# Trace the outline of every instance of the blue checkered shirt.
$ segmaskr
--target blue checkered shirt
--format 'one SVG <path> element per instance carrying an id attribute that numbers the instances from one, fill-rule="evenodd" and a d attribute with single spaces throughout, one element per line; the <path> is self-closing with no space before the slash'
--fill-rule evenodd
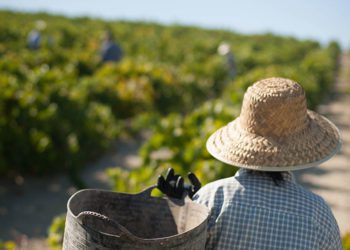
<path id="1" fill-rule="evenodd" d="M 295 249 L 299 250 L 306 249 L 343 249 L 337 223 L 329 207 L 322 198 L 305 189 L 296 183 L 291 173 L 285 171 L 283 183 L 277 186 L 270 177 L 251 173 L 241 168 L 235 176 L 213 182 L 200 189 L 194 197 L 196 202 L 206 205 L 210 210 L 210 215 L 208 223 L 208 236 L 206 249 L 256 249 L 261 250 L 266 249 L 270 250 L 277 249 Z"/>

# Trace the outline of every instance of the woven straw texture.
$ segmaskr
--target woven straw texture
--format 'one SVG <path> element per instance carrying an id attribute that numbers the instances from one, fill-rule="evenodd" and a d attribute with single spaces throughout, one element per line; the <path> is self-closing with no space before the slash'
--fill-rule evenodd
<path id="1" fill-rule="evenodd" d="M 215 158 L 228 164 L 251 169 L 266 171 L 281 171 L 301 169 L 317 165 L 333 156 L 339 150 L 341 143 L 339 131 L 334 124 L 324 117 L 307 109 L 305 93 L 302 87 L 297 83 L 291 80 L 282 78 L 269 78 L 257 82 L 248 89 L 244 97 L 240 116 L 211 135 L 207 142 L 207 149 Z"/>

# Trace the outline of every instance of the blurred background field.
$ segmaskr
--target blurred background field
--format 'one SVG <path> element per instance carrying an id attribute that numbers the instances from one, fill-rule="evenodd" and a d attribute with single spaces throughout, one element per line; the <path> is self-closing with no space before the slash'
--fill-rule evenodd
<path id="1" fill-rule="evenodd" d="M 203 184 L 221 178 L 233 175 L 236 169 L 214 160 L 205 149 L 205 141 L 211 133 L 239 115 L 241 102 L 245 89 L 256 81 L 267 77 L 278 76 L 290 78 L 300 83 L 306 90 L 309 108 L 316 109 L 325 99 L 329 98 L 337 79 L 342 48 L 337 41 L 322 42 L 269 33 L 253 35 L 242 34 L 225 29 L 201 28 L 196 26 L 172 25 L 138 21 L 108 21 L 96 18 L 82 17 L 70 17 L 41 13 L 25 13 L 0 10 L 0 243 L 0 249 L 25 248 L 31 249 L 47 247 L 44 242 L 35 243 L 35 239 L 45 239 L 48 235 L 51 248 L 60 248 L 64 223 L 64 216 L 53 218 L 65 212 L 66 199 L 75 191 L 85 187 L 109 188 L 121 192 L 139 192 L 144 188 L 155 183 L 158 175 L 162 173 L 170 166 L 183 175 L 190 171 L 195 172 Z M 107 30 L 113 35 L 123 51 L 123 58 L 118 62 L 101 63 L 99 51 L 102 39 Z M 233 78 L 227 65 L 226 58 L 218 53 L 218 47 L 223 41 L 230 46 L 235 57 L 236 74 Z M 41 31 L 42 38 L 38 49 L 28 49 L 27 36 L 39 23 L 45 26 Z M 93 181 L 96 168 L 102 175 L 102 181 Z M 126 160 L 126 156 L 134 157 L 134 164 Z"/>
<path id="2" fill-rule="evenodd" d="M 107 149 L 119 135 L 136 133 L 140 130 L 149 128 L 155 131 L 141 151 L 145 164 L 152 165 L 150 151 L 163 147 L 180 154 L 170 158 L 182 165 L 196 164 L 195 158 L 211 158 L 203 152 L 193 150 L 197 140 L 203 140 L 209 133 L 233 118 L 238 113 L 243 91 L 256 80 L 277 75 L 293 79 L 301 83 L 307 92 L 309 108 L 315 108 L 334 83 L 340 49 L 336 41 L 324 46 L 314 41 L 300 41 L 293 38 L 277 36 L 271 34 L 246 36 L 219 30 L 206 30 L 193 27 L 171 26 L 167 27 L 155 24 L 124 22 L 106 22 L 84 18 L 69 19 L 62 17 L 39 14 L 16 14 L 9 12 L 1 12 L 2 43 L 0 48 L 1 58 L 1 121 L 1 173 L 9 176 L 19 174 L 53 174 L 55 170 L 75 172 L 85 163 Z M 98 46 L 105 29 L 111 30 L 119 40 L 126 55 L 120 63 L 99 64 Z M 39 50 L 29 50 L 26 46 L 26 36 L 30 31 L 36 20 L 42 20 L 47 26 L 43 33 L 52 36 L 53 44 L 43 44 Z M 216 52 L 218 46 L 223 40 L 231 45 L 237 61 L 237 78 L 232 82 L 225 67 L 225 61 Z M 187 151 L 186 144 L 191 148 Z"/>

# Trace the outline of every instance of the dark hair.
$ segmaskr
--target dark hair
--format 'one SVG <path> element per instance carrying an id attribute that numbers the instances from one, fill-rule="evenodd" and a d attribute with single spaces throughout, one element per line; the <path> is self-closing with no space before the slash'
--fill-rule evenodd
<path id="1" fill-rule="evenodd" d="M 278 186 L 284 181 L 283 172 L 265 172 L 265 174 L 271 178 L 275 184 L 276 185 Z"/>
<path id="2" fill-rule="evenodd" d="M 280 186 L 280 184 L 282 184 L 284 180 L 283 172 L 278 172 L 262 171 L 248 170 L 248 172 L 254 174 L 254 175 L 267 176 L 271 178 L 276 186 Z"/>

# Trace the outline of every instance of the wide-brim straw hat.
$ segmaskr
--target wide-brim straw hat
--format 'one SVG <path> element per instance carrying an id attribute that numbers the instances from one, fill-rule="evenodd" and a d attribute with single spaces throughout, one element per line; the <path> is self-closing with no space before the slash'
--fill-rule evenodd
<path id="1" fill-rule="evenodd" d="M 212 134 L 207 141 L 207 148 L 212 156 L 225 163 L 244 168 L 263 171 L 285 171 L 301 169 L 315 166 L 327 160 L 339 151 L 341 143 L 340 134 L 336 126 L 326 118 L 321 115 L 307 109 L 305 93 L 302 87 L 297 83 L 291 80 L 282 78 L 269 78 L 257 82 L 246 90 L 244 97 L 240 116 Z"/>

